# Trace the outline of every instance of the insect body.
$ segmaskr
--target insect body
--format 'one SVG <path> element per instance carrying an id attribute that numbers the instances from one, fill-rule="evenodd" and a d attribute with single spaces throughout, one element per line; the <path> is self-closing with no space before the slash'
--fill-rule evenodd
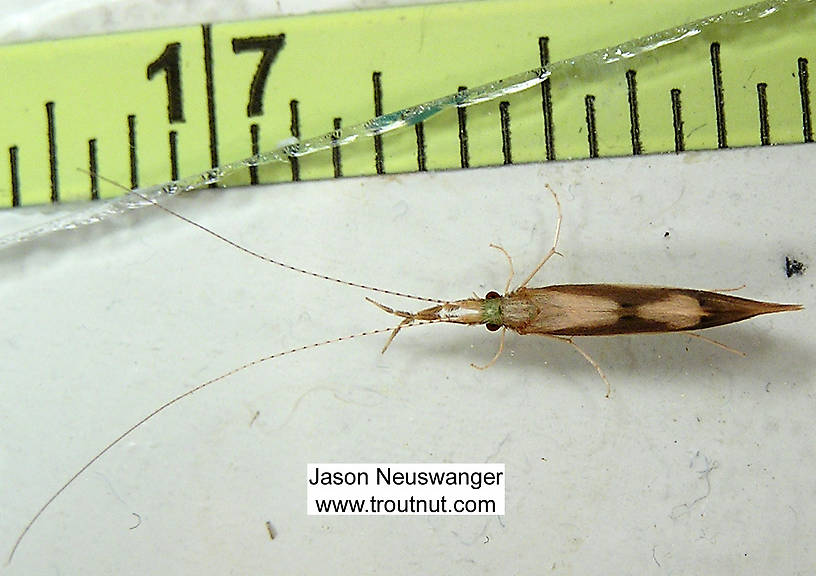
<path id="1" fill-rule="evenodd" d="M 562 216 L 560 203 L 556 194 L 550 189 L 558 209 L 553 245 L 543 259 L 517 289 L 508 292 L 514 273 L 512 259 L 501 246 L 491 245 L 507 256 L 510 272 L 503 296 L 495 292 L 488 293 L 485 298 L 471 298 L 443 303 L 413 313 L 396 310 L 366 298 L 381 309 L 404 319 L 393 331 L 383 350 L 387 349 L 399 331 L 418 322 L 427 323 L 443 322 L 476 325 L 482 324 L 492 331 L 502 329 L 499 351 L 487 365 L 474 367 L 481 369 L 487 368 L 499 358 L 504 346 L 505 333 L 508 328 L 522 335 L 540 335 L 562 340 L 573 346 L 596 370 L 607 386 L 607 398 L 610 392 L 610 384 L 601 367 L 572 340 L 576 336 L 605 336 L 630 334 L 684 332 L 733 352 L 740 353 L 720 343 L 690 331 L 737 322 L 762 314 L 800 310 L 801 305 L 771 303 L 728 295 L 719 292 L 657 286 L 602 284 L 556 285 L 538 288 L 526 288 L 528 283 L 557 251 Z"/>
<path id="2" fill-rule="evenodd" d="M 702 329 L 736 322 L 763 314 L 801 309 L 800 305 L 781 304 L 758 301 L 709 291 L 653 286 L 602 284 L 575 284 L 530 288 L 522 287 L 503 296 L 493 292 L 482 299 L 466 299 L 435 306 L 413 313 L 387 310 L 409 321 L 402 324 L 409 325 L 414 321 L 446 322 L 464 324 L 483 324 L 494 330 L 498 327 L 508 328 L 522 335 L 534 334 L 552 336 L 602 336 L 643 333 L 661 333 Z"/>

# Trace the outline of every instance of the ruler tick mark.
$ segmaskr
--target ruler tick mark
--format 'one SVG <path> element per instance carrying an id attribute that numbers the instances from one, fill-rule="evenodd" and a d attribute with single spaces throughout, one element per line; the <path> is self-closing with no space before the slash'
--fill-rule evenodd
<path id="1" fill-rule="evenodd" d="M 675 153 L 679 153 L 685 150 L 685 149 L 682 114 L 681 97 L 681 90 L 677 88 L 673 88 L 670 92 L 671 96 L 675 149 Z"/>
<path id="2" fill-rule="evenodd" d="M 55 132 L 54 101 L 46 102 L 47 133 L 49 156 L 49 165 L 51 193 L 50 199 L 53 204 L 59 201 L 58 179 L 57 160 L 57 150 Z"/>
<path id="3" fill-rule="evenodd" d="M 542 113 L 543 117 L 546 158 L 549 161 L 555 160 L 554 135 L 554 127 L 550 78 L 546 78 L 541 84 L 542 102 Z M 539 55 L 541 68 L 545 68 L 549 63 L 549 37 L 545 36 L 538 39 L 539 45 Z"/>
<path id="4" fill-rule="evenodd" d="M 11 203 L 12 207 L 18 207 L 20 203 L 19 176 L 18 169 L 18 146 L 11 146 L 9 149 L 10 184 L 11 192 Z"/>
<path id="5" fill-rule="evenodd" d="M 139 187 L 138 178 L 138 160 L 136 148 L 136 116 L 131 114 L 127 116 L 128 124 L 128 135 L 130 164 L 130 178 L 131 188 L 135 189 Z"/>
<path id="6" fill-rule="evenodd" d="M 374 108 L 375 117 L 379 117 L 383 115 L 381 72 L 376 71 L 372 73 Z M 382 175 L 385 171 L 384 166 L 383 146 L 381 133 L 374 136 L 375 160 L 375 168 L 378 175 Z"/>
<path id="7" fill-rule="evenodd" d="M 802 122 L 804 142 L 808 143 L 813 141 L 813 135 L 811 114 L 809 86 L 808 59 L 800 57 L 797 64 L 798 66 L 799 86 L 802 114 Z"/>
<path id="8" fill-rule="evenodd" d="M 422 172 L 427 171 L 426 162 L 426 151 L 424 133 L 424 122 L 419 122 L 415 125 L 415 129 L 417 148 L 417 171 Z"/>
<path id="9" fill-rule="evenodd" d="M 201 27 L 202 32 L 203 52 L 203 60 L 205 71 L 205 85 L 206 89 L 209 135 L 209 141 L 211 164 L 212 169 L 219 165 L 217 137 L 216 112 L 214 90 L 213 61 L 212 51 L 211 24 L 203 24 Z M 209 186 L 213 188 L 218 186 L 214 183 Z"/>
<path id="10" fill-rule="evenodd" d="M 169 154 L 171 173 L 171 180 L 176 180 L 179 178 L 178 161 L 177 138 L 178 136 L 176 130 L 170 130 L 168 136 Z"/>
<path id="11" fill-rule="evenodd" d="M 760 138 L 760 143 L 764 146 L 770 145 L 770 132 L 768 114 L 767 83 L 757 83 L 758 106 L 759 112 Z"/>
<path id="12" fill-rule="evenodd" d="M 460 147 L 460 164 L 462 168 L 469 168 L 469 151 L 467 127 L 467 112 L 465 107 L 457 107 L 458 123 L 458 131 Z M 459 86 L 458 90 L 460 93 L 467 90 L 467 86 Z"/>
<path id="13" fill-rule="evenodd" d="M 251 154 L 253 157 L 259 155 L 259 127 L 257 123 L 252 123 L 250 126 L 251 150 Z M 250 185 L 256 185 L 259 183 L 258 174 L 258 165 L 252 165 L 249 167 L 250 181 Z"/>
<path id="14" fill-rule="evenodd" d="M 642 151 L 642 146 L 640 136 L 640 131 L 639 114 L 637 96 L 637 90 L 636 71 L 632 69 L 628 69 L 626 75 L 630 120 L 630 130 L 632 149 L 632 155 L 640 155 Z"/>
<path id="15" fill-rule="evenodd" d="M 589 154 L 590 158 L 594 158 L 598 157 L 598 149 L 594 101 L 595 103 L 595 96 L 588 93 L 585 97 L 585 103 L 587 134 Z"/>
<path id="16" fill-rule="evenodd" d="M 720 53 L 720 45 L 717 41 L 710 45 L 710 56 L 712 71 L 712 75 L 714 94 L 714 100 L 718 140 L 718 148 L 727 148 L 726 126 L 724 104 L 724 92 L 722 80 L 722 71 Z"/>
<path id="17" fill-rule="evenodd" d="M 293 98 L 290 102 L 290 131 L 291 135 L 299 140 L 300 138 L 299 109 L 299 101 Z M 298 157 L 294 156 L 290 156 L 290 161 L 292 177 L 292 181 L 300 181 L 299 161 Z"/>
<path id="18" fill-rule="evenodd" d="M 510 105 L 510 101 L 502 101 L 499 106 L 502 141 L 503 163 L 506 165 L 512 164 L 511 138 L 509 109 Z"/>
<path id="19" fill-rule="evenodd" d="M 332 148 L 332 161 L 334 173 L 334 178 L 338 178 L 342 177 L 342 164 L 341 151 L 339 147 L 335 145 Z M 341 128 L 342 119 L 336 116 L 333 120 L 333 128 L 332 141 L 336 143 L 339 132 Z"/>
<path id="20" fill-rule="evenodd" d="M 99 200 L 98 171 L 97 152 L 96 139 L 88 139 L 88 157 L 89 159 L 88 168 L 90 183 L 90 196 L 91 200 Z"/>

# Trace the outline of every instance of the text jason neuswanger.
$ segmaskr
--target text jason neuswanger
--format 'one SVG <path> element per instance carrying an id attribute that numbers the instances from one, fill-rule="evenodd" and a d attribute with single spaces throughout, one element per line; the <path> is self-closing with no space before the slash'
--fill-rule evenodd
<path id="1" fill-rule="evenodd" d="M 456 471 L 392 471 L 391 467 L 377 467 L 375 475 L 375 486 L 466 486 L 478 491 L 484 486 L 499 486 L 503 483 L 504 472 Z M 313 486 L 371 486 L 370 474 L 366 471 L 322 471 L 316 466 L 308 479 L 308 483 Z"/>

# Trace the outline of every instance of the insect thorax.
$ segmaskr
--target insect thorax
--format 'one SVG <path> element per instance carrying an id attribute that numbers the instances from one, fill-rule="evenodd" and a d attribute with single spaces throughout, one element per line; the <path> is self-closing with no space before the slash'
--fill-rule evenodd
<path id="1" fill-rule="evenodd" d="M 504 324 L 503 320 L 501 304 L 502 300 L 501 298 L 491 298 L 489 299 L 485 299 L 482 304 L 482 323 L 492 325 L 500 326 Z"/>

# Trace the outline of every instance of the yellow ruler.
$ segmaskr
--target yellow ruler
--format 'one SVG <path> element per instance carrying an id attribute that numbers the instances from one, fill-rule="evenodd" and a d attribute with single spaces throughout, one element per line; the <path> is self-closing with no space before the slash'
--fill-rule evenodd
<path id="1" fill-rule="evenodd" d="M 809 1 L 766 2 L 743 23 L 736 12 L 725 25 L 715 21 L 668 44 L 569 61 L 574 57 L 640 37 L 648 45 L 648 34 L 743 6 L 746 0 L 696 0 L 656 5 L 643 0 L 577 1 L 504 0 L 404 7 L 348 13 L 333 13 L 122 34 L 0 47 L 0 144 L 7 152 L 7 162 L 0 162 L 0 206 L 107 198 L 122 192 L 94 175 L 98 173 L 131 186 L 148 186 L 192 174 L 272 148 L 289 138 L 301 139 L 326 133 L 473 86 L 566 59 L 568 63 L 539 86 L 472 107 L 447 109 L 425 123 L 275 165 L 249 168 L 221 183 L 241 184 L 469 167 L 548 160 L 803 142 L 813 138 L 808 70 L 816 55 L 816 8 Z"/>

